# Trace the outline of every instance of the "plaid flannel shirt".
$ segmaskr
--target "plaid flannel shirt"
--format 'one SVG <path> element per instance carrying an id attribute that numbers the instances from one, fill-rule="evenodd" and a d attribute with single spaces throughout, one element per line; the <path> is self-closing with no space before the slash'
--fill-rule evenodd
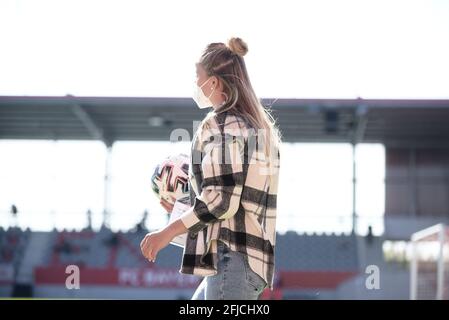
<path id="1" fill-rule="evenodd" d="M 220 113 L 215 114 L 204 122 L 203 130 L 197 130 L 192 142 L 189 171 L 190 201 L 191 208 L 181 215 L 181 220 L 188 229 L 187 241 L 184 250 L 180 272 L 205 276 L 217 274 L 217 240 L 223 241 L 233 250 L 244 254 L 250 267 L 266 281 L 269 287 L 273 288 L 276 213 L 276 206 L 280 157 L 279 148 L 275 148 L 274 170 L 267 174 L 266 160 L 263 156 L 263 149 L 259 138 L 253 139 L 255 131 L 240 117 L 227 111 Z"/>

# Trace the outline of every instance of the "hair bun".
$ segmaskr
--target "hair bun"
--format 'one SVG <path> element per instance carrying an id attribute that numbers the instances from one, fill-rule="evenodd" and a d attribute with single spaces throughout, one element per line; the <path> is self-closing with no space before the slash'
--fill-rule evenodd
<path id="1" fill-rule="evenodd" d="M 228 46 L 231 51 L 238 55 L 242 57 L 245 56 L 248 51 L 248 47 L 246 43 L 240 38 L 236 37 L 234 37 L 228 40 Z"/>

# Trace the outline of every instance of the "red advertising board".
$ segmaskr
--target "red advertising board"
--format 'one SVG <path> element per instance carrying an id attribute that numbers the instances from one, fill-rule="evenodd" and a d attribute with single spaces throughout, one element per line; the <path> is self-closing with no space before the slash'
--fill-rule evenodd
<path id="1" fill-rule="evenodd" d="M 197 277 L 179 273 L 177 269 L 159 269 L 153 268 L 149 269 L 127 268 L 121 268 L 117 269 L 113 268 L 102 269 L 90 268 L 79 268 L 80 283 L 87 285 L 106 285 L 138 287 L 159 287 L 188 288 L 198 286 L 200 279 Z M 42 284 L 64 284 L 69 276 L 74 273 L 67 271 L 65 267 L 39 267 L 35 269 L 35 282 L 37 285 Z"/>

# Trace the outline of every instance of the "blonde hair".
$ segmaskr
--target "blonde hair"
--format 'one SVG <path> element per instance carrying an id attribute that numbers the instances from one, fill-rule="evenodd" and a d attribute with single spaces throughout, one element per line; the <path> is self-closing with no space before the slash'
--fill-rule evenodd
<path id="1" fill-rule="evenodd" d="M 228 40 L 228 44 L 220 43 L 211 43 L 207 46 L 202 55 L 199 62 L 209 76 L 216 76 L 223 85 L 223 92 L 226 97 L 225 103 L 218 108 L 210 112 L 203 121 L 203 123 L 215 115 L 226 111 L 230 111 L 234 114 L 244 119 L 258 133 L 260 129 L 264 134 L 263 141 L 265 146 L 264 151 L 269 167 L 273 165 L 271 159 L 275 159 L 277 155 L 270 154 L 277 149 L 281 141 L 281 136 L 271 112 L 271 108 L 265 107 L 257 97 L 251 84 L 248 74 L 244 58 L 248 51 L 248 46 L 241 38 L 233 37 Z"/>

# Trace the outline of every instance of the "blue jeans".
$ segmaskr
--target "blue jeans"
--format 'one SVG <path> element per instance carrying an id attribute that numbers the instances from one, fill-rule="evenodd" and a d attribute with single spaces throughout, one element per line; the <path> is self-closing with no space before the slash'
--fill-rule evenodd
<path id="1" fill-rule="evenodd" d="M 244 254 L 230 250 L 223 242 L 218 241 L 217 251 L 218 257 L 217 267 L 218 271 L 217 275 L 206 276 L 196 290 L 191 300 L 258 300 L 262 292 L 267 286 L 265 280 L 252 270 Z"/>

